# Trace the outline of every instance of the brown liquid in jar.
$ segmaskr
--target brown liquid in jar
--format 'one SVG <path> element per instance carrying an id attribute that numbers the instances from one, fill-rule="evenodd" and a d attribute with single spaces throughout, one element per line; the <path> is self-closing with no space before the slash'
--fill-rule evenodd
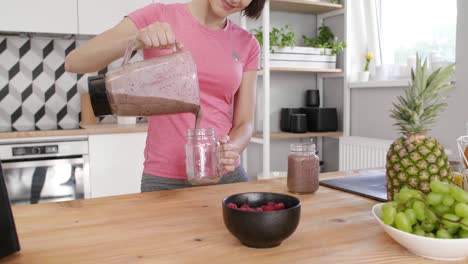
<path id="1" fill-rule="evenodd" d="M 316 155 L 309 156 L 309 155 L 290 154 L 288 158 L 288 169 L 287 184 L 288 188 L 291 192 L 301 194 L 314 193 L 319 187 L 319 161 Z"/>

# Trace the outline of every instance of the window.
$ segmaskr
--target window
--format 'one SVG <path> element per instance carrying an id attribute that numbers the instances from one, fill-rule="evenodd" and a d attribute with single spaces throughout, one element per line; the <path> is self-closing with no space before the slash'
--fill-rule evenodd
<path id="1" fill-rule="evenodd" d="M 406 65 L 408 56 L 413 56 L 418 52 L 423 58 L 430 57 L 431 53 L 437 53 L 443 57 L 444 61 L 455 62 L 457 6 L 457 0 L 377 0 L 379 18 L 380 38 L 382 64 L 395 64 Z"/>

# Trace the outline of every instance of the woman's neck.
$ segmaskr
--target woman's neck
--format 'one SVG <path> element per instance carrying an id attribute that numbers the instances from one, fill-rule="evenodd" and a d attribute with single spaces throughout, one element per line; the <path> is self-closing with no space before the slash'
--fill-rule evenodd
<path id="1" fill-rule="evenodd" d="M 226 18 L 217 16 L 212 10 L 210 4 L 207 0 L 192 0 L 188 6 L 190 11 L 195 18 L 202 24 L 211 29 L 223 29 L 226 25 Z"/>

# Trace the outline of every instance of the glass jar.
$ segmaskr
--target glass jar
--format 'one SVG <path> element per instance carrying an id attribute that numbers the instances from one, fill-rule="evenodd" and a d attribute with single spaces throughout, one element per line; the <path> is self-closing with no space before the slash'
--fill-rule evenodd
<path id="1" fill-rule="evenodd" d="M 299 143 L 290 145 L 290 153 L 288 157 L 288 163 L 287 186 L 290 192 L 300 194 L 314 193 L 319 187 L 319 171 L 320 169 L 319 158 L 316 154 L 316 148 L 314 144 L 310 143 Z"/>
<path id="2" fill-rule="evenodd" d="M 187 135 L 187 142 L 185 146 L 186 162 L 186 172 L 188 180 L 192 185 L 204 185 L 215 184 L 219 182 L 221 177 L 219 171 L 219 144 L 215 137 L 215 128 L 210 128 L 208 129 L 189 129 Z"/>

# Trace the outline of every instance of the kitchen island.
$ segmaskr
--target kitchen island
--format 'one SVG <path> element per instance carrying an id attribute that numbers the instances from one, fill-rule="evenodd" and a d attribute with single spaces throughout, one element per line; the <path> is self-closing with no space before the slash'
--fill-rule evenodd
<path id="1" fill-rule="evenodd" d="M 24 206 L 15 206 L 13 210 L 22 249 L 19 253 L 0 260 L 0 263 L 199 263 L 212 263 L 343 263 L 440 263 L 413 255 L 390 238 L 372 217 L 371 210 L 376 201 L 321 186 L 315 194 L 296 196 L 301 200 L 302 208 L 300 223 L 294 234 L 277 247 L 268 249 L 254 249 L 243 246 L 228 232 L 223 223 L 221 202 L 224 197 L 236 193 L 256 191 L 287 193 L 286 179 L 279 178 L 251 182 L 128 195 L 75 201 Z M 353 171 L 321 174 L 321 179 L 354 175 Z"/>

